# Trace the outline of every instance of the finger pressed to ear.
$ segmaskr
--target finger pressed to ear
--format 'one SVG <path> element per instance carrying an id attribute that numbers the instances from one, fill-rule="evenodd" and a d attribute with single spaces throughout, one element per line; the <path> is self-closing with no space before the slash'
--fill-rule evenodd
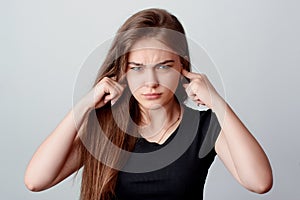
<path id="1" fill-rule="evenodd" d="M 199 74 L 198 74 L 191 72 L 188 71 L 184 69 L 181 70 L 182 75 L 189 79 L 192 79 L 199 78 Z"/>

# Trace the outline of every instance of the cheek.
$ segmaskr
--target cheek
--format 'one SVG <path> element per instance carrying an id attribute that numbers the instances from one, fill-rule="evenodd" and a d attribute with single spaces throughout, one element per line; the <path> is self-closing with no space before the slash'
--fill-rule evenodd
<path id="1" fill-rule="evenodd" d="M 160 77 L 160 81 L 159 81 L 162 86 L 170 90 L 171 90 L 174 94 L 176 90 L 179 82 L 180 76 L 180 74 L 176 72 L 175 73 L 165 74 L 165 75 Z"/>
<path id="2" fill-rule="evenodd" d="M 144 79 L 140 76 L 137 76 L 130 73 L 127 73 L 126 77 L 127 79 L 128 86 L 131 92 L 131 93 L 135 93 L 135 91 L 141 87 L 144 83 Z"/>

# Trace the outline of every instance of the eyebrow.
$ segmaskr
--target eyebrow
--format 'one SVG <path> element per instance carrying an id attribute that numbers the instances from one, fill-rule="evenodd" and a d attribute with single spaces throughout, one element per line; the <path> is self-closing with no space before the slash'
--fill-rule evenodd
<path id="1" fill-rule="evenodd" d="M 172 60 L 166 60 L 161 62 L 160 62 L 154 65 L 155 66 L 161 65 L 169 63 L 173 63 L 176 61 Z M 141 63 L 132 62 L 128 62 L 128 66 L 130 64 L 137 66 L 147 66 Z"/>

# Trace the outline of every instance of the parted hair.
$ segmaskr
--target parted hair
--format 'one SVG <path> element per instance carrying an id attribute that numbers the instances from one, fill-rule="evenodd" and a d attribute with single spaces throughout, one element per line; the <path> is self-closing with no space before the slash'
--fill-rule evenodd
<path id="1" fill-rule="evenodd" d="M 135 124 L 141 123 L 141 112 L 137 102 L 127 87 L 118 101 L 113 106 L 109 103 L 102 107 L 89 112 L 78 132 L 81 139 L 78 144 L 80 155 L 80 161 L 83 166 L 81 187 L 80 200 L 108 200 L 113 198 L 119 170 L 126 161 L 127 157 L 123 155 L 121 149 L 130 152 L 133 150 L 136 140 L 135 133 L 137 133 Z M 103 62 L 99 69 L 96 79 L 93 86 L 105 77 L 113 78 L 121 83 L 126 80 L 124 77 L 126 71 L 130 49 L 139 39 L 148 37 L 156 39 L 163 43 L 179 55 L 183 68 L 190 71 L 188 44 L 183 26 L 176 17 L 164 9 L 150 8 L 138 12 L 127 19 L 119 29 Z M 176 100 L 181 104 L 186 98 L 184 89 L 180 83 L 175 92 Z M 112 144 L 118 147 L 114 149 Z"/>

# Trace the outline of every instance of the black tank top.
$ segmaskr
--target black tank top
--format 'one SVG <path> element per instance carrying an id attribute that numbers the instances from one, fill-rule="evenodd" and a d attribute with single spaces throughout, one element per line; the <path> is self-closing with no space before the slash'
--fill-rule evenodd
<path id="1" fill-rule="evenodd" d="M 216 139 L 221 129 L 215 114 L 211 109 L 202 111 L 194 110 L 184 105 L 183 118 L 179 126 L 163 144 L 159 144 L 150 142 L 143 138 L 139 138 L 136 143 L 133 155 L 128 160 L 123 170 L 119 171 L 115 192 L 117 200 L 170 200 L 195 199 L 199 200 L 203 199 L 203 190 L 208 171 L 216 155 L 214 147 Z"/>

